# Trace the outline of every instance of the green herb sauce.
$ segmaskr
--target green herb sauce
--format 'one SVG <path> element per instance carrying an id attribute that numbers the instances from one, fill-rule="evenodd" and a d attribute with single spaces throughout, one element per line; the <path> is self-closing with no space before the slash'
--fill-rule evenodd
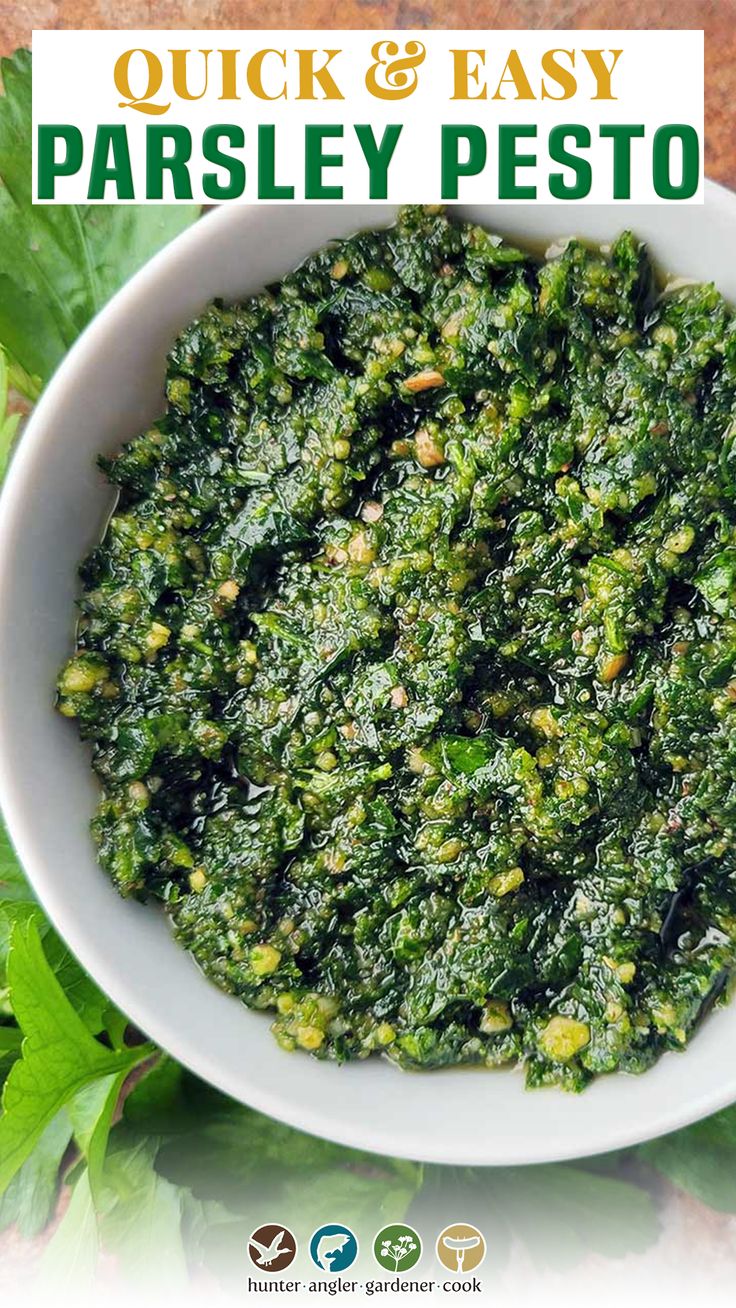
<path id="1" fill-rule="evenodd" d="M 576 1090 L 598 1072 L 645 1069 L 667 1048 L 682 1048 L 736 966 L 736 325 L 714 287 L 691 286 L 657 297 L 645 250 L 627 233 L 603 253 L 575 242 L 544 262 L 432 210 L 409 208 L 389 230 L 365 233 L 322 250 L 279 284 L 240 306 L 213 305 L 179 337 L 169 356 L 167 415 L 103 466 L 121 496 L 103 541 L 84 564 L 79 649 L 59 677 L 59 706 L 90 742 L 103 795 L 93 824 L 102 864 L 123 894 L 164 900 L 179 938 L 215 982 L 254 1008 L 275 1010 L 274 1032 L 281 1045 L 340 1060 L 380 1051 L 405 1067 L 524 1061 L 529 1084 L 556 1082 Z"/>

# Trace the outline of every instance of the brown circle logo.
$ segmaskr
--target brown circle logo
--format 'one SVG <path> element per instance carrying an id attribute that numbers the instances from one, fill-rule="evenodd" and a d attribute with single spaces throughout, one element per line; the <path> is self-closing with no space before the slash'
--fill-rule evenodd
<path id="1" fill-rule="evenodd" d="M 472 1272 L 482 1264 L 486 1251 L 486 1242 L 481 1232 L 473 1226 L 465 1223 L 455 1223 L 445 1228 L 437 1238 L 436 1249 L 438 1260 L 449 1271 L 460 1275 Z"/>
<path id="2" fill-rule="evenodd" d="M 248 1242 L 248 1253 L 251 1261 L 257 1269 L 275 1273 L 282 1271 L 289 1267 L 296 1257 L 297 1249 L 296 1239 L 288 1228 L 277 1224 L 266 1224 L 254 1231 Z"/>

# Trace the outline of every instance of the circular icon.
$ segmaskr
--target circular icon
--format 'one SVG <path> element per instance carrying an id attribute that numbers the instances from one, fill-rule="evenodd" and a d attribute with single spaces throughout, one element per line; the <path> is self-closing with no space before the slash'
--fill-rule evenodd
<path id="1" fill-rule="evenodd" d="M 447 1270 L 460 1275 L 474 1271 L 482 1264 L 486 1253 L 486 1242 L 480 1231 L 472 1225 L 461 1223 L 455 1223 L 445 1228 L 438 1237 L 436 1245 L 436 1253 L 439 1261 Z"/>
<path id="2" fill-rule="evenodd" d="M 291 1231 L 279 1224 L 264 1224 L 252 1233 L 248 1243 L 248 1253 L 251 1261 L 257 1269 L 275 1273 L 285 1270 L 294 1261 L 297 1251 L 297 1242 Z"/>
<path id="3" fill-rule="evenodd" d="M 327 1224 L 317 1229 L 311 1239 L 309 1249 L 312 1260 L 323 1271 L 338 1273 L 345 1271 L 355 1262 L 358 1254 L 358 1240 L 350 1229 L 340 1224 Z"/>
<path id="4" fill-rule="evenodd" d="M 414 1229 L 404 1224 L 392 1224 L 383 1228 L 375 1238 L 373 1249 L 376 1261 L 384 1269 L 393 1273 L 405 1272 L 416 1266 L 421 1256 L 422 1248 L 420 1237 Z"/>

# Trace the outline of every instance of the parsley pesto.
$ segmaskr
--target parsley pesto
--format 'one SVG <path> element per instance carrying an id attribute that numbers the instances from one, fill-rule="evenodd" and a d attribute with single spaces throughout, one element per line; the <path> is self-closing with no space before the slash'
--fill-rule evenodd
<path id="1" fill-rule="evenodd" d="M 179 939 L 217 985 L 274 1014 L 273 1029 L 282 1046 L 340 1060 L 381 1052 L 406 1067 L 523 1061 L 529 1084 L 555 1082 L 577 1090 L 598 1072 L 644 1070 L 667 1049 L 684 1047 L 706 1009 L 725 992 L 736 963 L 736 342 L 735 318 L 713 286 L 685 286 L 658 296 L 646 252 L 628 232 L 603 251 L 574 241 L 542 261 L 432 209 L 407 208 L 391 228 L 336 242 L 247 304 L 210 306 L 176 341 L 169 356 L 166 416 L 102 465 L 120 497 L 103 540 L 84 563 L 78 650 L 59 676 L 59 710 L 77 720 L 103 791 L 93 826 L 102 864 L 122 894 L 164 901 Z"/>

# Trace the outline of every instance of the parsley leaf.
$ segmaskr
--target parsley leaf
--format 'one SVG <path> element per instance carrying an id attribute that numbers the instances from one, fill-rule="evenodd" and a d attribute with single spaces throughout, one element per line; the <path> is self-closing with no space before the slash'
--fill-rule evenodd
<path id="1" fill-rule="evenodd" d="M 30 899 L 30 892 L 2 822 L 0 820 L 0 901 Z"/>
<path id="2" fill-rule="evenodd" d="M 3 903 L 0 889 L 0 986 L 7 986 L 7 966 L 13 929 L 16 923 L 34 921 L 42 941 L 46 961 L 70 1003 L 94 1036 L 107 1028 L 111 1010 L 110 1002 L 86 973 L 48 922 L 39 906 L 33 901 L 21 899 Z"/>
<path id="3" fill-rule="evenodd" d="M 46 1290 L 48 1298 L 63 1302 L 73 1296 L 77 1301 L 80 1293 L 92 1283 L 96 1269 L 99 1249 L 97 1219 L 87 1171 L 83 1171 L 74 1186 L 68 1207 L 59 1225 L 42 1255 L 35 1289 L 41 1294 Z"/>
<path id="4" fill-rule="evenodd" d="M 9 372 L 5 353 L 0 348 L 0 481 L 5 473 L 21 416 L 19 413 L 8 414 Z"/>
<path id="5" fill-rule="evenodd" d="M 126 1022 L 84 972 L 35 904 L 5 831 L 0 822 L 0 1087 L 5 1081 L 0 1120 L 0 1229 L 13 1222 L 27 1236 L 44 1228 L 55 1206 L 61 1165 L 72 1135 L 87 1164 L 74 1193 L 98 1193 L 113 1116 L 128 1072 L 151 1054 L 149 1045 L 127 1050 L 122 1043 Z M 33 401 L 81 330 L 107 300 L 154 252 L 198 217 L 198 206 L 33 206 L 31 200 L 31 55 L 21 50 L 0 64 L 4 95 L 0 95 L 0 482 L 4 475 L 21 418 L 8 412 L 11 387 Z M 93 1038 L 104 1032 L 113 1049 Z"/>
<path id="6" fill-rule="evenodd" d="M 551 1164 L 537 1167 L 493 1170 L 491 1182 L 492 1198 L 538 1265 L 560 1266 L 571 1265 L 593 1252 L 613 1258 L 623 1251 L 640 1252 L 654 1244 L 661 1230 L 654 1203 L 645 1189 L 619 1176 L 599 1173 L 586 1167 L 567 1164 Z"/>
<path id="7" fill-rule="evenodd" d="M 37 1146 L 13 1178 L 0 1199 L 0 1232 L 15 1223 L 21 1235 L 30 1238 L 40 1233 L 53 1215 L 59 1190 L 61 1164 L 71 1139 L 72 1127 L 66 1112 L 62 1110 L 45 1128 Z"/>
<path id="8" fill-rule="evenodd" d="M 70 1204 L 41 1259 L 37 1290 L 49 1292 L 58 1298 L 60 1288 L 78 1297 L 81 1291 L 93 1286 L 101 1248 L 114 1251 L 117 1273 L 127 1284 L 145 1285 L 147 1301 L 158 1282 L 168 1292 L 188 1286 L 188 1272 L 184 1243 L 185 1229 L 202 1211 L 185 1192 L 160 1177 L 155 1167 L 158 1142 L 155 1136 L 144 1139 L 131 1138 L 123 1131 L 112 1145 L 106 1163 L 103 1190 L 96 1197 L 86 1170 L 76 1180 Z"/>
<path id="9" fill-rule="evenodd" d="M 99 1218 L 102 1238 L 106 1246 L 115 1250 L 118 1263 L 127 1281 L 144 1285 L 149 1292 L 159 1279 L 168 1291 L 187 1284 L 187 1268 L 183 1241 L 186 1191 L 172 1184 L 159 1174 L 157 1167 L 158 1140 L 154 1137 L 139 1139 L 128 1135 L 124 1127 L 112 1142 L 105 1162 L 104 1181 Z"/>
<path id="10" fill-rule="evenodd" d="M 66 1104 L 95 1080 L 130 1070 L 151 1054 L 151 1047 L 146 1045 L 131 1049 L 114 1050 L 106 1047 L 94 1038 L 65 995 L 45 956 L 35 920 L 15 922 L 12 932 L 7 968 L 10 997 L 14 1015 L 23 1033 L 22 1057 L 15 1062 L 5 1083 L 3 1095 L 3 1113 L 0 1119 L 0 1195 L 39 1143 L 46 1128 Z"/>
<path id="11" fill-rule="evenodd" d="M 639 1149 L 640 1157 L 676 1185 L 716 1211 L 736 1213 L 736 1107 L 732 1107 L 681 1131 L 650 1142 Z"/>
<path id="12" fill-rule="evenodd" d="M 0 62 L 4 94 L 0 99 L 0 341 L 12 362 L 27 375 L 25 382 L 19 374 L 13 377 L 16 385 L 34 399 L 87 322 L 153 253 L 192 222 L 199 212 L 198 206 L 102 206 L 33 205 L 30 161 L 32 150 L 31 87 L 31 54 L 23 50 Z"/>
<path id="13" fill-rule="evenodd" d="M 127 1066 L 118 1071 L 92 1083 L 79 1093 L 69 1105 L 69 1112 L 73 1126 L 75 1140 L 86 1159 L 91 1189 L 95 1200 L 99 1197 L 106 1154 L 113 1116 L 129 1071 Z"/>
<path id="14" fill-rule="evenodd" d="M 360 1238 L 367 1240 L 378 1223 L 402 1221 L 422 1184 L 424 1170 L 421 1164 L 364 1153 L 297 1131 L 230 1100 L 184 1071 L 175 1076 L 173 1067 L 163 1060 L 126 1100 L 124 1115 L 125 1123 L 140 1132 L 153 1128 L 160 1130 L 163 1137 L 156 1164 L 160 1174 L 204 1203 L 219 1202 L 243 1218 L 252 1230 L 263 1210 L 279 1212 L 284 1223 L 299 1226 L 307 1209 L 316 1224 L 331 1220 L 331 1214 L 338 1209 L 347 1223 L 353 1225 Z M 233 1230 L 235 1241 L 243 1237 Z"/>

